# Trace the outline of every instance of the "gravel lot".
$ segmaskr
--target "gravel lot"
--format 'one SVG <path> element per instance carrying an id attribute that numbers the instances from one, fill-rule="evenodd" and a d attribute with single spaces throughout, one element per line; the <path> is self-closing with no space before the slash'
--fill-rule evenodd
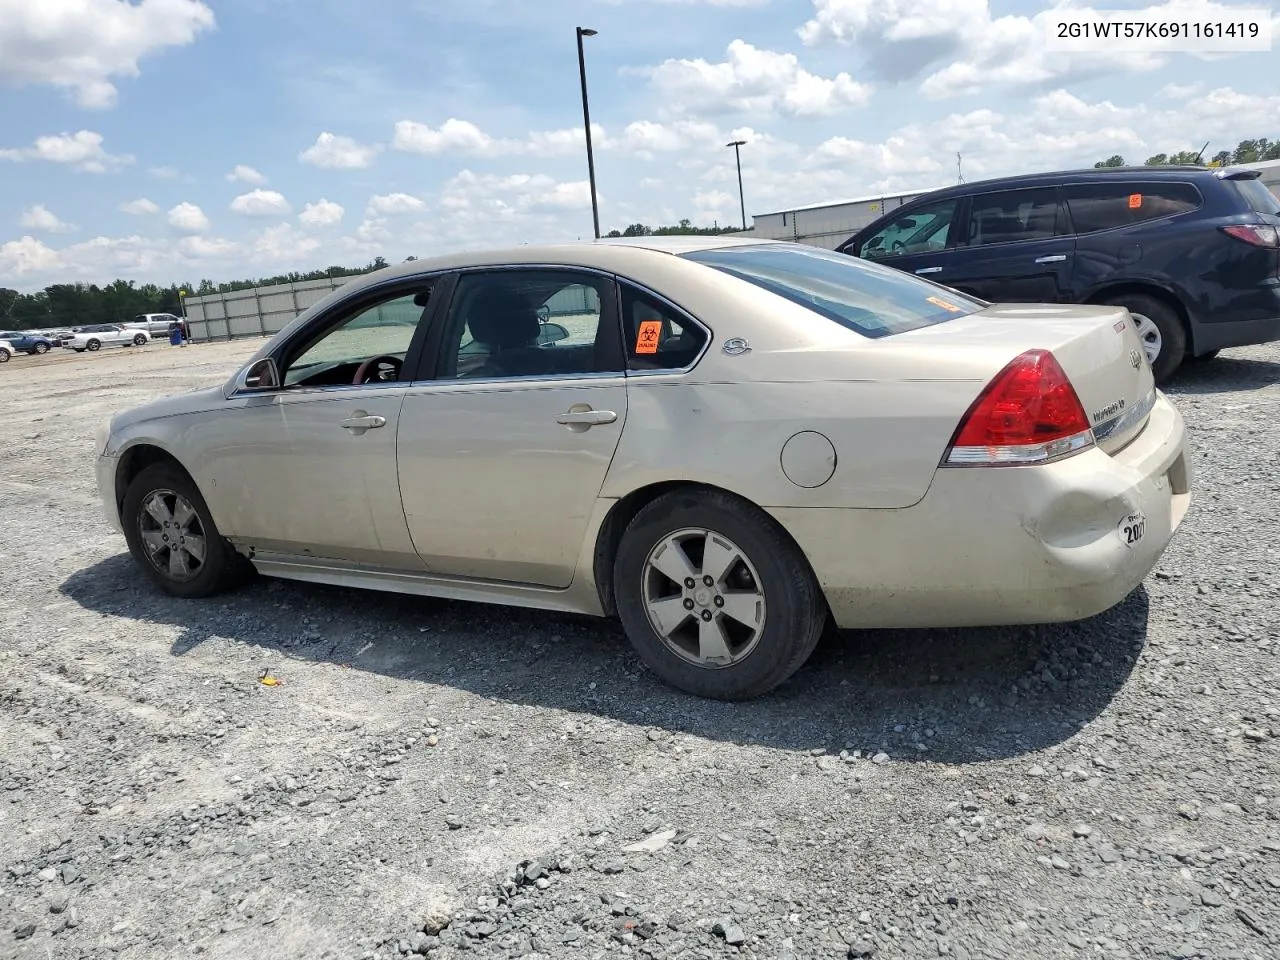
<path id="1" fill-rule="evenodd" d="M 636 957 L 1273 958 L 1280 955 L 1280 347 L 1239 349 L 1186 371 L 1168 388 L 1190 421 L 1197 478 L 1191 515 L 1153 577 L 1116 610 L 1087 622 L 1055 628 L 852 633 L 824 644 L 806 669 L 772 698 L 741 706 L 696 701 L 661 686 L 637 663 L 617 625 L 580 618 L 260 580 L 243 592 L 206 602 L 171 601 L 150 588 L 100 514 L 92 476 L 93 429 L 111 411 L 171 392 L 221 382 L 257 341 L 15 359 L 0 371 L 0 958 L 283 957 Z"/>

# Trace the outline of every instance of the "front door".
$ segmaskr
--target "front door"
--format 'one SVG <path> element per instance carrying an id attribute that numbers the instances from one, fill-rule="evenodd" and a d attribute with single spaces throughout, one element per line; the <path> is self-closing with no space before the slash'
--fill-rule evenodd
<path id="1" fill-rule="evenodd" d="M 910 205 L 860 244 L 857 249 L 847 251 L 865 260 L 869 260 L 949 286 L 952 272 L 952 247 L 964 201 L 958 198 Z"/>
<path id="2" fill-rule="evenodd" d="M 1057 303 L 1069 301 L 1070 280 L 1076 244 L 1062 200 L 1055 186 L 1001 191 L 971 197 L 964 228 L 952 254 L 948 278 L 943 283 L 991 302 Z"/>
<path id="3" fill-rule="evenodd" d="M 422 568 L 405 523 L 398 484 L 396 457 L 397 434 L 408 381 L 411 347 L 425 331 L 423 320 L 432 280 L 423 280 L 347 310 L 339 307 L 331 320 L 299 333 L 297 342 L 282 347 L 280 389 L 233 398 L 225 415 L 200 426 L 208 435 L 199 442 L 209 453 L 202 485 L 220 528 L 238 545 L 254 547 L 258 552 L 411 571 Z"/>
<path id="4" fill-rule="evenodd" d="M 428 570 L 436 575 L 564 588 L 571 584 L 587 528 L 626 419 L 627 391 L 612 279 L 585 271 L 554 268 L 521 268 L 462 273 L 440 332 L 434 380 L 413 384 L 407 392 L 399 424 L 399 480 L 404 512 L 413 542 Z"/>

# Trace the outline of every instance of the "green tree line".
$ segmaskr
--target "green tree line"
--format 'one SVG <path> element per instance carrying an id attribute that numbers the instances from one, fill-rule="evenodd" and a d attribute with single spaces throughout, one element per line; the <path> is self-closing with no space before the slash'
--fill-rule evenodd
<path id="1" fill-rule="evenodd" d="M 677 225 L 652 228 L 646 225 L 637 223 L 629 225 L 623 230 L 612 229 L 605 235 L 609 238 L 651 236 L 695 235 L 718 235 L 728 233 L 738 232 L 741 228 L 728 226 L 694 227 L 689 219 L 681 219 Z"/>
<path id="2" fill-rule="evenodd" d="M 118 279 L 109 284 L 54 284 L 36 293 L 26 294 L 0 286 L 0 330 L 55 329 L 94 324 L 124 322 L 141 313 L 164 313 L 181 314 L 181 290 L 189 296 L 202 296 L 282 283 L 364 274 L 387 266 L 387 260 L 379 256 L 363 267 L 330 266 L 324 269 L 218 283 L 205 279 L 194 285 L 187 283 L 166 285 L 144 284 Z"/>
<path id="3" fill-rule="evenodd" d="M 1234 150 L 1220 150 L 1205 162 L 1200 151 L 1184 150 L 1171 155 L 1160 153 L 1148 158 L 1142 165 L 1147 166 L 1178 165 L 1194 165 L 1207 162 L 1211 166 L 1252 163 L 1280 159 L 1280 141 L 1266 138 L 1242 140 Z M 1095 168 L 1120 167 L 1128 165 L 1124 157 L 1118 154 L 1094 163 Z"/>

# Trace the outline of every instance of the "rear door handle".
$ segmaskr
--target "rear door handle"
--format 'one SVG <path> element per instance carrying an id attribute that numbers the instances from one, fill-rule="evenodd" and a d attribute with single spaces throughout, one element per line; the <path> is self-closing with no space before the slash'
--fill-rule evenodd
<path id="1" fill-rule="evenodd" d="M 1064 262 L 1067 258 L 1065 254 L 1060 254 L 1056 255 L 1049 255 L 1040 257 L 1035 259 L 1035 263 L 1040 264 L 1060 262 Z"/>
<path id="2" fill-rule="evenodd" d="M 583 411 L 568 411 L 557 416 L 557 423 L 564 425 L 599 425 L 611 423 L 617 420 L 616 412 L 605 410 L 587 410 Z"/>
<path id="3" fill-rule="evenodd" d="M 929 274 L 941 272 L 943 268 L 940 266 L 933 266 L 929 267 L 923 267 L 914 271 L 918 275 Z"/>
<path id="4" fill-rule="evenodd" d="M 340 426 L 353 432 L 362 433 L 366 430 L 385 426 L 387 418 L 375 415 L 367 415 L 359 412 L 354 416 L 340 421 Z"/>

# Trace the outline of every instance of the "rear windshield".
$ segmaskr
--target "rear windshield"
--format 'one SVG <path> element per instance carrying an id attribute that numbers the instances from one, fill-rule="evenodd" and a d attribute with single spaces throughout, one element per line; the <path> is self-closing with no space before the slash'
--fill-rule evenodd
<path id="1" fill-rule="evenodd" d="M 846 255 L 796 244 L 780 243 L 698 251 L 683 254 L 684 258 L 702 263 L 763 288 L 869 338 L 879 338 L 936 324 L 982 310 L 984 303 L 900 271 Z"/>
<path id="2" fill-rule="evenodd" d="M 1257 212 L 1267 214 L 1280 215 L 1280 199 L 1259 179 L 1255 179 L 1233 181 L 1251 208 Z"/>

